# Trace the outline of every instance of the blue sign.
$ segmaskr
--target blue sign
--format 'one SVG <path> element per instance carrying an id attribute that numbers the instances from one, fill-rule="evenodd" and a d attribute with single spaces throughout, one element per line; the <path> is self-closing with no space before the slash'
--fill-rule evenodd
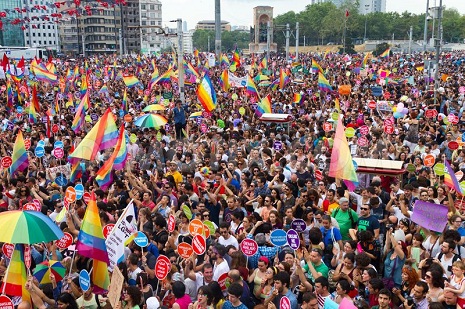
<path id="1" fill-rule="evenodd" d="M 280 229 L 276 229 L 278 230 L 275 230 L 271 233 L 270 238 L 271 243 L 276 246 L 283 246 L 287 244 L 287 234 L 284 230 Z"/>
<path id="2" fill-rule="evenodd" d="M 463 133 L 462 138 L 462 142 L 465 142 L 465 133 Z"/>
<path id="3" fill-rule="evenodd" d="M 43 140 L 39 140 L 37 144 L 37 147 L 44 147 L 45 146 L 45 142 Z"/>
<path id="4" fill-rule="evenodd" d="M 142 248 L 148 246 L 148 241 L 147 237 L 143 232 L 139 231 L 137 234 L 137 235 L 134 240 L 135 244 Z"/>
<path id="5" fill-rule="evenodd" d="M 355 160 L 352 160 L 354 167 L 355 171 L 357 171 L 358 167 L 358 165 Z"/>
<path id="6" fill-rule="evenodd" d="M 59 140 L 54 143 L 54 148 L 59 148 L 63 149 L 64 147 L 64 143 L 61 141 Z"/>
<path id="7" fill-rule="evenodd" d="M 93 113 L 92 115 L 91 113 L 91 118 L 93 121 L 97 121 L 99 117 L 98 114 Z"/>
<path id="8" fill-rule="evenodd" d="M 283 145 L 281 141 L 277 140 L 276 140 L 273 145 L 273 147 L 276 151 L 280 151 L 282 149 Z"/>
<path id="9" fill-rule="evenodd" d="M 45 155 L 45 151 L 44 147 L 40 146 L 38 146 L 36 147 L 34 152 L 36 157 L 39 158 L 43 157 Z"/>
<path id="10" fill-rule="evenodd" d="M 62 187 L 66 185 L 68 182 L 66 178 L 62 175 L 61 175 L 56 178 L 55 178 L 54 182 L 58 185 Z"/>
<path id="11" fill-rule="evenodd" d="M 376 97 L 380 97 L 382 94 L 382 88 L 378 86 L 374 86 L 376 87 L 372 87 L 372 95 Z"/>
<path id="12" fill-rule="evenodd" d="M 84 292 L 88 291 L 90 288 L 90 276 L 87 270 L 83 269 L 79 274 L 79 284 L 81 288 Z"/>
<path id="13" fill-rule="evenodd" d="M 78 200 L 81 199 L 84 193 L 84 186 L 81 184 L 76 184 L 74 188 L 75 188 L 76 195 L 76 199 Z"/>
<path id="14" fill-rule="evenodd" d="M 18 113 L 22 113 L 23 111 L 23 110 L 22 106 L 17 106 L 16 110 L 17 110 Z"/>
<path id="15" fill-rule="evenodd" d="M 125 111 L 124 111 L 120 109 L 119 111 L 119 115 L 122 119 L 125 115 Z"/>

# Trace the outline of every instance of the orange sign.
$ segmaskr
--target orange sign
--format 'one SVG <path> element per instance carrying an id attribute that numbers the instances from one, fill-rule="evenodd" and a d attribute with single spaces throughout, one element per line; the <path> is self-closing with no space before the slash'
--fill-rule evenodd
<path id="1" fill-rule="evenodd" d="M 210 236 L 210 230 L 204 223 L 203 227 L 204 231 L 204 235 L 206 239 L 207 238 Z"/>
<path id="2" fill-rule="evenodd" d="M 202 221 L 198 219 L 195 219 L 191 221 L 189 225 L 189 233 L 193 236 L 200 235 L 204 234 L 203 233 L 204 226 Z"/>
<path id="3" fill-rule="evenodd" d="M 74 187 L 69 186 L 66 190 L 65 193 L 65 199 L 70 203 L 74 202 L 76 199 L 76 191 Z"/>
<path id="4" fill-rule="evenodd" d="M 423 162 L 426 167 L 430 167 L 434 166 L 435 162 L 435 157 L 431 154 L 429 154 L 424 157 Z"/>
<path id="5" fill-rule="evenodd" d="M 193 253 L 193 249 L 191 245 L 185 242 L 181 242 L 183 243 L 179 243 L 177 250 L 178 250 L 178 254 L 183 258 L 186 259 L 190 258 Z"/>
<path id="6" fill-rule="evenodd" d="M 124 121 L 129 123 L 130 122 L 132 121 L 132 116 L 130 114 L 126 114 L 123 119 L 124 119 Z"/>

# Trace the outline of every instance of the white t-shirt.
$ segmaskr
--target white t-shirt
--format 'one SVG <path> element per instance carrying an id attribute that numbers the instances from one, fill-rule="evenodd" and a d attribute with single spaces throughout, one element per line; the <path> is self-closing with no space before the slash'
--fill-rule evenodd
<path id="1" fill-rule="evenodd" d="M 226 247 L 230 245 L 233 245 L 237 250 L 239 249 L 239 245 L 237 240 L 233 235 L 232 237 L 231 234 L 227 240 L 222 236 L 219 237 L 218 242 L 219 243 L 224 246 Z"/>
<path id="2" fill-rule="evenodd" d="M 217 266 L 216 262 L 213 268 L 213 281 L 218 281 L 219 277 L 225 273 L 229 272 L 230 268 L 226 260 L 224 260 L 219 264 Z"/>

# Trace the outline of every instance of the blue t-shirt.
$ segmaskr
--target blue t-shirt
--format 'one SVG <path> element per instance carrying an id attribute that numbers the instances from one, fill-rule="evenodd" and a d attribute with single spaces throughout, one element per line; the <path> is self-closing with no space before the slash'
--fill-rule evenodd
<path id="1" fill-rule="evenodd" d="M 233 306 L 231 302 L 229 300 L 227 301 L 223 304 L 222 309 L 248 309 L 245 305 L 241 303 L 239 306 Z"/>
<path id="2" fill-rule="evenodd" d="M 336 242 L 343 239 L 342 238 L 342 237 L 339 229 L 337 228 L 332 227 L 332 228 L 327 230 L 322 226 L 320 229 L 322 233 L 323 237 L 323 241 L 325 245 L 325 247 L 332 244 L 333 240 L 332 239 L 332 234 Z"/>

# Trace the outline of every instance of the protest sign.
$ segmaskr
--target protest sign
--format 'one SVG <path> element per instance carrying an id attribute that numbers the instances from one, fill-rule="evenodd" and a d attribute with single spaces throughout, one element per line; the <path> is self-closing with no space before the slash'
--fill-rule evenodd
<path id="1" fill-rule="evenodd" d="M 71 173 L 71 170 L 70 165 L 62 165 L 60 166 L 52 167 L 47 169 L 47 171 L 49 174 L 50 175 L 50 179 L 56 179 L 57 177 L 57 175 L 61 174 L 65 176 L 65 178 L 68 178 L 68 180 Z"/>
<path id="2" fill-rule="evenodd" d="M 414 205 L 413 212 L 411 217 L 412 221 L 421 226 L 430 230 L 438 232 L 442 232 L 447 224 L 448 218 L 447 219 L 448 208 L 444 205 L 431 203 L 417 200 Z"/>
<path id="3" fill-rule="evenodd" d="M 123 285 L 124 281 L 124 277 L 118 267 L 115 267 L 111 277 L 111 283 L 110 281 L 109 291 L 107 296 L 110 303 L 113 308 L 115 308 L 116 304 L 118 304 L 119 300 L 121 296 L 121 292 Z"/>

